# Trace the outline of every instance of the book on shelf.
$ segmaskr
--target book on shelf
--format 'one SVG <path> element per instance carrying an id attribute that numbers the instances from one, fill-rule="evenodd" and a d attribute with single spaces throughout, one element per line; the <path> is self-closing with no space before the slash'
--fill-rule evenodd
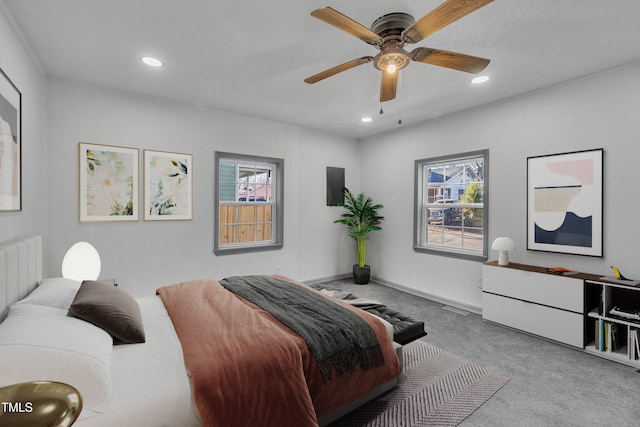
<path id="1" fill-rule="evenodd" d="M 601 351 L 605 351 L 605 323 L 602 319 L 598 319 L 598 332 L 599 330 L 598 337 L 598 350 Z"/>
<path id="2" fill-rule="evenodd" d="M 629 328 L 628 332 L 627 343 L 627 352 L 629 360 L 639 360 L 640 356 L 638 349 L 640 345 L 638 341 L 638 330 Z"/>
<path id="3" fill-rule="evenodd" d="M 607 322 L 600 319 L 599 334 L 599 350 L 605 352 L 615 352 L 620 350 L 619 336 L 618 331 L 618 325 L 614 323 Z"/>
<path id="4" fill-rule="evenodd" d="M 607 351 L 612 352 L 617 352 L 619 349 L 618 324 L 613 323 L 609 323 L 609 344 L 607 348 Z"/>

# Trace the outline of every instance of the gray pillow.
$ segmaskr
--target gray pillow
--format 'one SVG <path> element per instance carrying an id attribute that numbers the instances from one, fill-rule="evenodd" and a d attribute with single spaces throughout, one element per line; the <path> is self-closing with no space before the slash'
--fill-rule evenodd
<path id="1" fill-rule="evenodd" d="M 145 343 L 145 335 L 139 305 L 128 293 L 112 285 L 97 281 L 83 281 L 77 293 L 69 310 L 69 315 L 89 322 L 105 330 L 115 339 L 115 343 Z"/>

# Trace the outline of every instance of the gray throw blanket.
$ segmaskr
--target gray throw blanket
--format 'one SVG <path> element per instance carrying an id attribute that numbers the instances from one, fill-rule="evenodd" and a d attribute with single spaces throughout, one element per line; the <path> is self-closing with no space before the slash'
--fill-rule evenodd
<path id="1" fill-rule="evenodd" d="M 333 369 L 339 377 L 347 371 L 352 371 L 359 361 L 362 370 L 384 365 L 384 357 L 375 333 L 368 323 L 361 317 L 336 303 L 304 287 L 269 276 L 236 276 L 223 279 L 220 282 L 225 288 L 255 304 L 272 315 L 303 338 L 317 362 L 324 382 L 331 380 Z"/>

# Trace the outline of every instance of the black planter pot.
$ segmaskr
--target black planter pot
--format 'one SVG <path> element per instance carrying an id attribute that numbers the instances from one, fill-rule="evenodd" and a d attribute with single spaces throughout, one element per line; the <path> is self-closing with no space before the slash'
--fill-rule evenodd
<path id="1" fill-rule="evenodd" d="M 363 267 L 359 267 L 359 265 L 353 265 L 353 278 L 355 284 L 368 284 L 370 279 L 370 266 L 366 265 Z"/>

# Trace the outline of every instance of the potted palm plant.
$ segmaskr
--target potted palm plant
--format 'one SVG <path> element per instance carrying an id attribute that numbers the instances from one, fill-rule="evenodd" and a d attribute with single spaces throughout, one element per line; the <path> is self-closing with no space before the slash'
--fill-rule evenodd
<path id="1" fill-rule="evenodd" d="M 384 206 L 380 204 L 374 204 L 371 198 L 362 193 L 356 197 L 346 188 L 344 188 L 344 201 L 341 205 L 345 210 L 341 217 L 333 222 L 346 225 L 348 229 L 348 234 L 356 241 L 358 254 L 358 264 L 353 266 L 353 276 L 355 284 L 368 284 L 370 277 L 370 266 L 365 264 L 366 248 L 366 240 L 369 233 L 373 231 L 381 230 L 380 223 L 385 218 L 378 213 Z"/>

